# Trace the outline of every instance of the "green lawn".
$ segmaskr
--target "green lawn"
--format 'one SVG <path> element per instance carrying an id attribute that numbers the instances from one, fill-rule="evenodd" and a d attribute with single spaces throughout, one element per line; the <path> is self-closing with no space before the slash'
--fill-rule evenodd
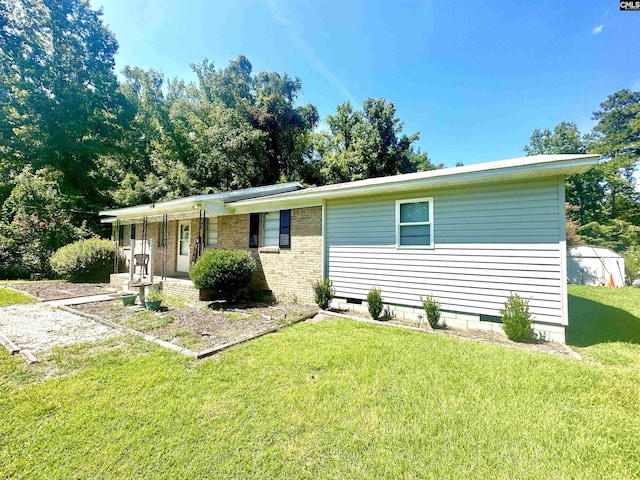
<path id="1" fill-rule="evenodd" d="M 315 323 L 305 322 L 229 350 L 217 358 L 195 361 L 134 338 L 55 350 L 49 360 L 35 367 L 0 352 L 0 477 L 23 478 L 532 478 L 640 478 L 640 369 L 619 364 L 602 365 L 432 335 L 336 319 Z"/>
<path id="2" fill-rule="evenodd" d="M 4 288 L 0 288 L 0 307 L 15 304 L 35 302 L 38 300 L 31 296 L 18 291 L 9 287 Z"/>
<path id="3" fill-rule="evenodd" d="M 640 289 L 631 287 L 617 288 L 578 286 L 573 285 L 569 287 L 569 306 L 570 320 L 566 335 L 567 344 L 578 348 L 575 349 L 588 358 L 605 363 L 640 367 Z"/>

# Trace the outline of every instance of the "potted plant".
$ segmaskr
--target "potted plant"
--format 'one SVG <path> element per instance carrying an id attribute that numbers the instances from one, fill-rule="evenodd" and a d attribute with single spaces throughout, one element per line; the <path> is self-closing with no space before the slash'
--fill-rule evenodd
<path id="1" fill-rule="evenodd" d="M 159 291 L 155 290 L 151 290 L 146 294 L 145 301 L 145 305 L 148 310 L 157 311 L 159 310 L 162 302 L 162 295 Z"/>
<path id="2" fill-rule="evenodd" d="M 136 299 L 138 295 L 134 293 L 128 292 L 124 292 L 121 296 L 122 301 L 124 306 L 131 306 L 135 304 Z"/>

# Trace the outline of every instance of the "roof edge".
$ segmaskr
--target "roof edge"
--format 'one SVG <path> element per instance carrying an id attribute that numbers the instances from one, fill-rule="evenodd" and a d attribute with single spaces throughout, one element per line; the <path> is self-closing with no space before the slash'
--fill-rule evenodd
<path id="1" fill-rule="evenodd" d="M 299 191 L 279 194 L 252 200 L 241 200 L 234 202 L 227 202 L 226 205 L 231 208 L 270 204 L 295 200 L 323 199 L 347 195 L 355 191 L 364 194 L 372 194 L 392 188 L 410 188 L 417 185 L 434 186 L 448 182 L 454 179 L 464 182 L 490 177 L 530 171 L 546 171 L 551 175 L 555 173 L 562 175 L 561 170 L 583 167 L 585 172 L 598 163 L 600 155 L 589 154 L 579 155 L 566 155 L 540 155 L 475 164 L 466 166 L 369 179 L 306 189 Z M 534 161 L 525 162 L 525 159 Z"/>

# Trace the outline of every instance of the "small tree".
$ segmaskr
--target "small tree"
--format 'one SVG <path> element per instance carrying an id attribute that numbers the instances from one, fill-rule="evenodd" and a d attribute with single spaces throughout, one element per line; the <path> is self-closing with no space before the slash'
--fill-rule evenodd
<path id="1" fill-rule="evenodd" d="M 432 328 L 436 328 L 440 318 L 440 303 L 436 301 L 433 297 L 429 295 L 426 298 L 422 299 L 423 308 L 425 312 L 427 319 L 429 323 Z"/>
<path id="2" fill-rule="evenodd" d="M 533 332 L 531 326 L 531 314 L 529 310 L 529 300 L 522 298 L 516 294 L 512 293 L 505 303 L 504 308 L 500 310 L 503 324 L 503 328 L 508 338 L 514 341 L 521 341 L 531 336 Z"/>
<path id="3" fill-rule="evenodd" d="M 193 266 L 188 274 L 196 287 L 201 290 L 212 289 L 220 292 L 229 303 L 233 303 L 238 297 L 241 291 L 248 286 L 256 267 L 256 263 L 250 252 L 243 250 L 219 250 L 207 251 Z"/>
<path id="4" fill-rule="evenodd" d="M 315 294 L 315 301 L 321 309 L 325 310 L 329 307 L 331 300 L 335 294 L 335 290 L 330 279 L 327 278 L 321 281 L 316 281 L 313 286 Z"/>
<path id="5" fill-rule="evenodd" d="M 383 300 L 381 294 L 381 289 L 374 287 L 368 292 L 367 299 L 367 303 L 369 312 L 371 316 L 374 320 L 378 320 L 383 309 Z"/>

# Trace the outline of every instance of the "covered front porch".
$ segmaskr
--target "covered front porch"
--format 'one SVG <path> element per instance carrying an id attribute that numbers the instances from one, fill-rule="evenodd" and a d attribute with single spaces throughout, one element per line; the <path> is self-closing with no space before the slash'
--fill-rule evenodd
<path id="1" fill-rule="evenodd" d="M 162 282 L 180 286 L 182 281 L 190 283 L 188 276 L 189 269 L 207 249 L 218 248 L 218 216 L 234 214 L 226 203 L 300 190 L 303 186 L 295 182 L 227 192 L 189 197 L 152 204 L 135 206 L 100 212 L 101 216 L 107 216 L 101 222 L 112 224 L 112 237 L 122 257 L 115 259 L 113 283 L 122 285 L 134 283 L 149 283 L 153 285 Z"/>

